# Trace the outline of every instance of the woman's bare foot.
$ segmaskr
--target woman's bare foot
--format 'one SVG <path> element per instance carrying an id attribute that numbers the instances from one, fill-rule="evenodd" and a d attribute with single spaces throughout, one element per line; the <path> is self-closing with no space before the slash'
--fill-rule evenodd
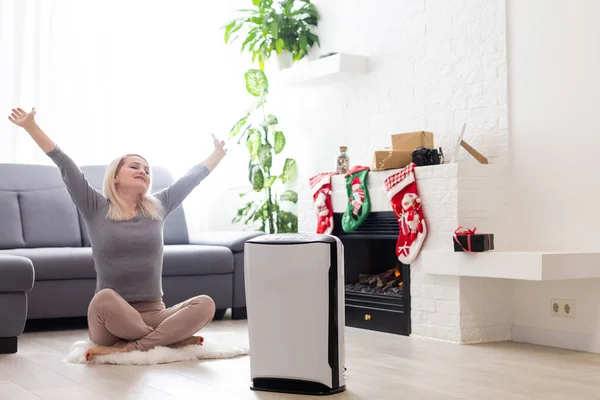
<path id="1" fill-rule="evenodd" d="M 193 336 L 170 346 L 173 347 L 182 347 L 190 345 L 203 345 L 204 339 L 202 336 Z"/>
<path id="2" fill-rule="evenodd" d="M 126 347 L 108 346 L 96 346 L 89 349 L 86 353 L 86 361 L 89 361 L 96 356 L 105 355 L 116 353 L 128 352 L 129 351 Z"/>
<path id="3" fill-rule="evenodd" d="M 130 343 L 132 343 L 129 341 L 119 341 L 114 344 L 113 347 L 117 347 L 122 348 L 126 346 Z"/>

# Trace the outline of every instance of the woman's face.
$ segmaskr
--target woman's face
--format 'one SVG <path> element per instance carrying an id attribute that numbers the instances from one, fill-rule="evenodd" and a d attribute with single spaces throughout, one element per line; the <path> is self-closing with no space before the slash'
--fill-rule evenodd
<path id="1" fill-rule="evenodd" d="M 134 192 L 140 195 L 146 193 L 150 184 L 150 171 L 147 162 L 142 158 L 138 156 L 127 156 L 124 161 L 116 176 L 116 184 L 117 190 Z"/>

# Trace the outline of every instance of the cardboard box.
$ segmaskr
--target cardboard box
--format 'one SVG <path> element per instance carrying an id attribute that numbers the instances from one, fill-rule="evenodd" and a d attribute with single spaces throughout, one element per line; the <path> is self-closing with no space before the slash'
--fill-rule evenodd
<path id="1" fill-rule="evenodd" d="M 383 151 L 375 151 L 374 156 L 372 170 L 386 170 L 391 169 L 402 168 L 406 166 L 412 162 L 412 151 L 381 150 Z"/>
<path id="2" fill-rule="evenodd" d="M 392 134 L 392 150 L 413 152 L 418 147 L 434 148 L 434 137 L 433 133 L 424 131 L 419 131 L 415 132 L 411 132 L 399 134 Z"/>

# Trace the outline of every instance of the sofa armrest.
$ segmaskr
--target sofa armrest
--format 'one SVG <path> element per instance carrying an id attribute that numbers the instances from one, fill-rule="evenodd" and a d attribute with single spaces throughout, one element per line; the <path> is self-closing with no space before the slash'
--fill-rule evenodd
<path id="1" fill-rule="evenodd" d="M 8 293 L 9 292 L 27 292 L 31 291 L 33 287 L 35 274 L 33 264 L 28 258 L 10 255 L 0 255 L 0 292 Z"/>
<path id="2" fill-rule="evenodd" d="M 246 305 L 245 290 L 244 257 L 244 245 L 247 240 L 266 234 L 258 231 L 246 232 L 248 231 L 215 231 L 213 232 L 206 232 L 196 236 L 190 240 L 190 244 L 222 246 L 226 246 L 232 251 L 234 258 L 233 285 L 233 308 L 232 315 L 233 319 L 245 319 L 246 312 L 245 309 Z"/>
<path id="3" fill-rule="evenodd" d="M 233 253 L 237 253 L 243 251 L 245 242 L 250 239 L 264 234 L 263 232 L 251 231 L 215 231 L 211 232 L 204 232 L 197 235 L 190 239 L 190 244 L 203 245 L 224 246 L 229 248 Z"/>

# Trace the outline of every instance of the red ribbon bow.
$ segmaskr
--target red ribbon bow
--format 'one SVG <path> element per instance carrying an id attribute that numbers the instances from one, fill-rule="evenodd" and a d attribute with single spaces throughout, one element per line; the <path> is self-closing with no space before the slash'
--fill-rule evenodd
<path id="1" fill-rule="evenodd" d="M 471 235 L 475 234 L 476 230 L 476 227 L 472 228 L 474 229 L 463 229 L 463 228 L 462 225 L 455 230 L 455 235 Z M 462 228 L 463 230 L 461 233 L 461 230 Z"/>
<path id="2" fill-rule="evenodd" d="M 472 229 L 465 229 L 464 230 L 462 226 L 459 226 L 454 232 L 454 239 L 465 252 L 472 252 L 471 249 L 471 235 L 474 235 L 476 231 L 476 226 Z M 460 241 L 458 240 L 457 235 L 467 235 L 467 249 L 465 249 Z M 460 230 L 463 229 L 462 231 Z"/>
<path id="3" fill-rule="evenodd" d="M 465 252 L 472 252 L 471 247 L 471 236 L 475 234 L 476 230 L 476 226 L 472 229 L 465 229 L 464 230 L 462 226 L 460 226 L 455 230 L 454 235 L 454 239 Z M 467 237 L 467 248 L 465 249 L 458 239 L 457 236 L 460 235 L 466 235 Z M 491 235 L 487 233 L 489 242 L 491 245 Z M 460 230 L 463 229 L 462 231 Z"/>

